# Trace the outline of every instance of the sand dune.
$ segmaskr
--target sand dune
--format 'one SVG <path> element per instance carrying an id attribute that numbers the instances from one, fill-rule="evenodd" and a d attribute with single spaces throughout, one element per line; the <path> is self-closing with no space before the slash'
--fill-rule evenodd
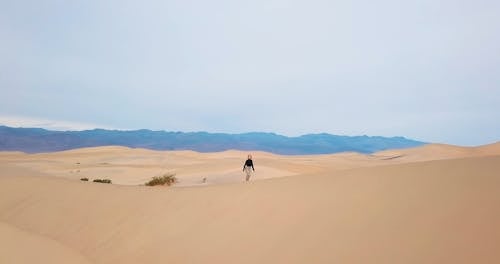
<path id="1" fill-rule="evenodd" d="M 90 264 L 91 262 L 74 250 L 65 246 L 54 240 L 44 236 L 38 235 L 34 232 L 28 232 L 6 224 L 0 221 L 0 233 L 3 237 L 0 241 L 0 263 L 75 263 Z"/>
<path id="2" fill-rule="evenodd" d="M 14 153 L 0 155 L 0 263 L 500 263 L 498 248 L 500 241 L 500 143 L 477 148 L 456 148 L 452 146 L 432 145 L 420 148 L 363 155 L 352 153 L 312 156 L 280 156 L 267 153 L 254 152 L 257 173 L 252 182 L 244 183 L 241 167 L 247 152 L 231 151 L 219 153 L 164 152 L 116 147 L 83 149 L 57 153 L 29 155 Z M 159 174 L 175 170 L 183 188 L 132 186 L 141 184 L 153 174 Z M 82 175 L 112 179 L 119 184 L 110 185 L 78 181 Z M 200 182 L 201 176 L 209 178 L 207 185 Z"/>
<path id="3" fill-rule="evenodd" d="M 500 155 L 500 142 L 496 143 L 477 147 L 464 147 L 442 144 L 430 144 L 419 147 L 406 149 L 382 151 L 374 154 L 374 155 L 383 159 L 397 159 L 404 162 L 427 161 L 431 160 L 452 159 L 470 157 L 490 156 L 495 155 Z"/>
<path id="4" fill-rule="evenodd" d="M 54 176 L 77 180 L 85 177 L 90 179 L 103 178 L 110 178 L 115 184 L 130 185 L 142 185 L 153 177 L 169 173 L 175 173 L 180 182 L 175 186 L 182 186 L 205 185 L 238 182 L 243 181 L 242 164 L 248 152 L 236 151 L 228 151 L 216 153 L 199 153 L 191 151 L 157 151 L 142 149 L 132 149 L 124 147 L 112 146 L 108 147 L 86 148 L 61 152 L 29 155 L 16 152 L 12 152 L 0 154 L 0 162 L 30 169 Z M 252 152 L 256 162 L 256 172 L 253 179 L 256 180 L 305 174 L 328 172 L 365 167 L 435 160 L 483 156 L 500 155 L 500 143 L 477 147 L 461 147 L 438 144 L 431 144 L 421 147 L 399 150 L 392 150 L 380 152 L 370 155 L 365 155 L 357 153 L 344 153 L 329 155 L 290 156 L 281 156 L 263 152 Z"/>
<path id="5" fill-rule="evenodd" d="M 242 170 L 243 163 L 248 153 L 240 151 L 228 151 L 217 153 L 198 153 L 190 151 L 168 151 L 164 152 L 141 149 L 131 149 L 123 147 L 100 147 L 98 148 L 89 148 L 53 153 L 28 155 L 19 153 L 0 156 L 0 161 L 10 164 L 39 171 L 54 176 L 76 180 L 86 177 L 90 179 L 103 178 L 110 178 L 115 184 L 130 185 L 142 185 L 154 176 L 158 176 L 167 173 L 175 173 L 179 181 L 178 186 L 204 185 L 237 182 L 243 181 L 244 177 Z M 263 152 L 251 152 L 257 160 L 254 180 L 288 176 L 323 170 L 326 167 L 331 167 L 332 162 L 337 164 L 336 169 L 355 167 L 367 162 L 370 158 L 359 154 L 346 154 L 323 156 L 296 156 L 286 157 Z"/>

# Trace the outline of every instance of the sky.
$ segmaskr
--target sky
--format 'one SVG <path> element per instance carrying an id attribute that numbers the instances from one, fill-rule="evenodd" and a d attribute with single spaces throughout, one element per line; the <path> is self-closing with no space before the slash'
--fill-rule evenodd
<path id="1" fill-rule="evenodd" d="M 344 135 L 401 136 L 424 141 L 471 146 L 500 141 L 500 0 L 407 0 L 294 1 L 268 0 L 236 1 L 226 0 L 160 0 L 156 1 L 100 0 L 75 1 L 57 0 L 0 0 L 0 125 L 33 126 L 66 130 L 98 128 L 239 133 L 258 131 L 294 136 L 310 133 L 327 133 Z"/>

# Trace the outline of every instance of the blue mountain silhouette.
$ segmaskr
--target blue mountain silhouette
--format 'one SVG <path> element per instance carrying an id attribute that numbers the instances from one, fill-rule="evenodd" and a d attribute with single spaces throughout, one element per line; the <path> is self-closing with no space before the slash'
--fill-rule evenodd
<path id="1" fill-rule="evenodd" d="M 202 152 L 212 152 L 232 149 L 241 150 L 258 150 L 281 154 L 295 155 L 302 154 L 325 154 L 352 151 L 363 153 L 372 153 L 380 150 L 414 147 L 419 146 L 427 143 L 400 137 L 360 136 L 343 136 L 327 134 L 309 134 L 297 137 L 289 137 L 271 133 L 254 132 L 250 133 L 235 134 L 197 132 L 175 132 L 143 130 L 126 131 L 98 129 L 81 131 L 54 131 L 38 128 L 14 128 L 0 125 L 0 151 L 21 151 L 29 153 L 49 152 L 66 150 L 85 147 L 91 147 L 112 145 L 159 150 L 192 150 Z"/>

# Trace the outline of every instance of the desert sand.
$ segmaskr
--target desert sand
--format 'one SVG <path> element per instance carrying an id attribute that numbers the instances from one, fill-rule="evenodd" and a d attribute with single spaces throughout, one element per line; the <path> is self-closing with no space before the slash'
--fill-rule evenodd
<path id="1" fill-rule="evenodd" d="M 188 151 L 165 152 L 117 147 L 88 148 L 55 153 L 27 154 L 16 152 L 0 152 L 0 263 L 500 263 L 500 143 L 471 148 L 434 144 L 412 149 L 385 151 L 368 155 L 345 153 L 331 155 L 283 156 L 253 151 L 256 173 L 250 182 L 244 182 L 243 163 L 248 152 L 232 151 L 217 153 L 199 153 Z M 180 182 L 170 187 L 148 187 L 143 184 L 152 177 L 174 172 Z M 79 181 L 82 177 L 112 179 L 113 185 Z"/>

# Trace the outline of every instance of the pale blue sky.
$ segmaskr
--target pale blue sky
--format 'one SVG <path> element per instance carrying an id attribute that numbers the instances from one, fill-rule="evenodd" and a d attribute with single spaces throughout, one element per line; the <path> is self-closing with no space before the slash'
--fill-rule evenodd
<path id="1" fill-rule="evenodd" d="M 159 130 L 224 132 L 233 133 L 255 131 L 274 132 L 290 136 L 321 132 L 350 135 L 404 136 L 425 141 L 467 145 L 491 143 L 500 140 L 500 1 L 465 0 L 378 1 L 361 0 L 341 1 L 282 1 L 264 0 L 242 1 L 167 1 L 90 0 L 86 1 L 0 0 L 0 123 L 75 129 L 97 127 L 128 129 L 145 128 Z"/>

